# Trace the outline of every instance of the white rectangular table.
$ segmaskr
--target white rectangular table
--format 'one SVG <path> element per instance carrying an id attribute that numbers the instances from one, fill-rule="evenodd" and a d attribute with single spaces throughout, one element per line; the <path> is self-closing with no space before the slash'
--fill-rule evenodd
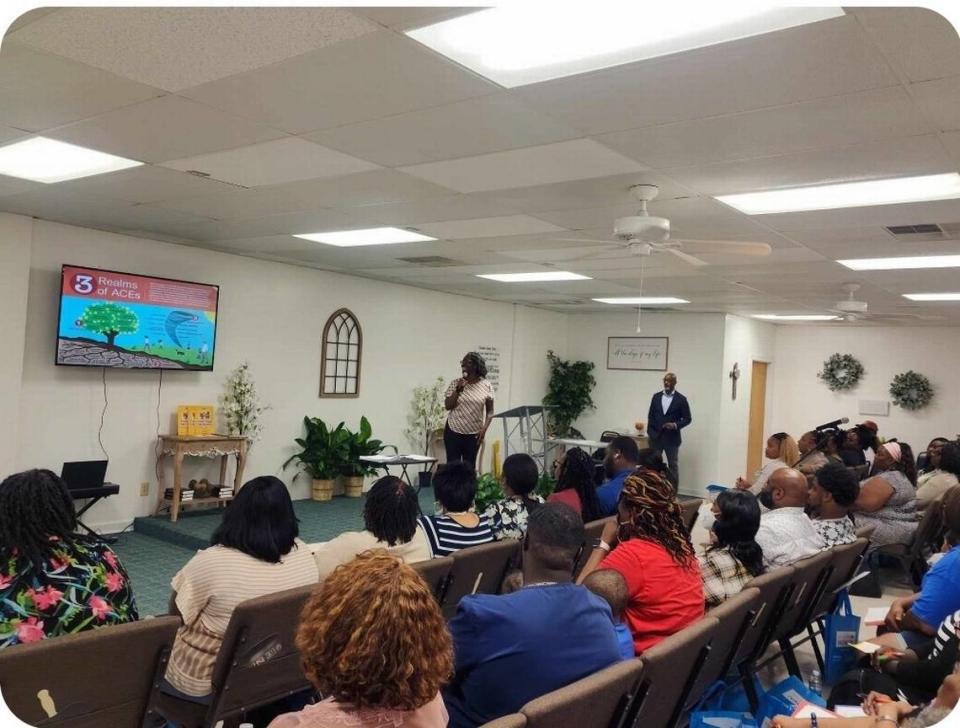
<path id="1" fill-rule="evenodd" d="M 361 456 L 359 460 L 376 467 L 382 467 L 387 475 L 389 472 L 389 466 L 394 465 L 401 465 L 402 473 L 401 477 L 412 487 L 419 492 L 419 480 L 417 486 L 413 486 L 409 476 L 407 468 L 411 465 L 416 465 L 431 466 L 438 461 L 436 458 L 412 454 L 403 455 L 398 454 L 387 456 L 380 455 L 368 456 Z"/>

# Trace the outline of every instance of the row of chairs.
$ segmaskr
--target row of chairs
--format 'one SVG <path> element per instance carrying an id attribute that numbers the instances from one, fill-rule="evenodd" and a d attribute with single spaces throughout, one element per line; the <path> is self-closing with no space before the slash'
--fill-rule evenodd
<path id="1" fill-rule="evenodd" d="M 33 725 L 79 728 L 141 726 L 147 713 L 157 713 L 187 728 L 204 728 L 223 720 L 227 726 L 237 723 L 256 708 L 272 703 L 311 687 L 302 672 L 294 638 L 300 611 L 314 587 L 310 585 L 269 595 L 240 604 L 232 615 L 212 676 L 212 701 L 206 705 L 175 698 L 158 691 L 180 621 L 172 603 L 170 615 L 0 650 L 0 682 L 7 705 L 21 719 Z M 499 593 L 504 578 L 519 553 L 519 543 L 512 539 L 464 549 L 450 556 L 412 564 L 434 592 L 447 619 L 452 617 L 461 598 L 469 593 Z M 588 524 L 588 536 L 581 553 L 588 554 L 590 539 L 598 537 L 608 518 Z M 697 509 L 687 505 L 684 518 L 692 525 Z M 584 555 L 575 566 L 575 576 L 585 560 Z"/>
<path id="2" fill-rule="evenodd" d="M 659 643 L 636 659 L 619 663 L 566 687 L 531 701 L 518 712 L 487 724 L 484 728 L 547 728 L 559 725 L 580 725 L 601 728 L 623 728 L 653 726 L 668 728 L 686 725 L 690 713 L 710 685 L 719 680 L 742 683 L 753 710 L 758 709 L 753 677 L 774 645 L 777 652 L 766 660 L 784 659 L 790 674 L 800 675 L 794 650 L 798 639 L 812 642 L 818 662 L 824 669 L 814 627 L 832 610 L 838 593 L 857 570 L 869 541 L 861 536 L 854 543 L 831 549 L 787 567 L 779 568 L 752 580 L 742 592 L 711 611 L 701 620 Z"/>

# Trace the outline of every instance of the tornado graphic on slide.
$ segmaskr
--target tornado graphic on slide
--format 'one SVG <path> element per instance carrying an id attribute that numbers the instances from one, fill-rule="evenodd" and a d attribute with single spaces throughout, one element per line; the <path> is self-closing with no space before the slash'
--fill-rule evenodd
<path id="1" fill-rule="evenodd" d="M 198 321 L 198 316 L 194 314 L 182 311 L 177 310 L 169 312 L 165 322 L 165 329 L 167 334 L 178 348 L 183 345 L 178 336 L 177 329 L 181 324 L 190 321 Z"/>

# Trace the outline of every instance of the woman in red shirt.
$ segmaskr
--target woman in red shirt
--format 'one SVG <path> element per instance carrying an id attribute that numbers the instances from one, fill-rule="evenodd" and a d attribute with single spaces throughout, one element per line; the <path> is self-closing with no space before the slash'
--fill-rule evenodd
<path id="1" fill-rule="evenodd" d="M 699 619 L 704 613 L 704 597 L 699 567 L 691 541 L 682 521 L 680 507 L 674 497 L 671 484 L 661 475 L 653 471 L 641 470 L 627 477 L 619 500 L 617 520 L 607 524 L 579 578 L 581 582 L 592 570 L 611 569 L 620 572 L 627 584 L 630 599 L 623 617 L 633 636 L 636 653 L 640 653 Z"/>

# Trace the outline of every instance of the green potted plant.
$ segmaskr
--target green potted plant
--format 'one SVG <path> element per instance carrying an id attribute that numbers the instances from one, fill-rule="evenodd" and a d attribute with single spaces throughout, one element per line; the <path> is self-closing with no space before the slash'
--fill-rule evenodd
<path id="1" fill-rule="evenodd" d="M 305 433 L 304 437 L 295 439 L 296 444 L 301 447 L 301 451 L 293 454 L 283 465 L 284 469 L 294 461 L 298 461 L 298 467 L 309 474 L 312 479 L 312 499 L 319 501 L 328 501 L 332 499 L 335 480 L 342 471 L 349 454 L 349 443 L 350 435 L 342 421 L 332 430 L 319 418 L 304 417 L 303 421 Z"/>
<path id="2" fill-rule="evenodd" d="M 347 431 L 349 435 L 347 442 L 347 456 L 342 471 L 344 478 L 344 492 L 349 497 L 362 497 L 364 476 L 374 473 L 377 469 L 361 461 L 359 457 L 377 455 L 386 447 L 379 439 L 372 439 L 372 428 L 367 418 L 362 415 L 358 432 Z"/>
<path id="3" fill-rule="evenodd" d="M 548 408 L 548 428 L 553 437 L 564 437 L 569 435 L 573 423 L 584 411 L 596 408 L 590 394 L 596 383 L 592 373 L 595 364 L 585 361 L 562 361 L 551 349 L 547 355 L 550 366 L 550 377 L 547 394 L 542 401 Z"/>

